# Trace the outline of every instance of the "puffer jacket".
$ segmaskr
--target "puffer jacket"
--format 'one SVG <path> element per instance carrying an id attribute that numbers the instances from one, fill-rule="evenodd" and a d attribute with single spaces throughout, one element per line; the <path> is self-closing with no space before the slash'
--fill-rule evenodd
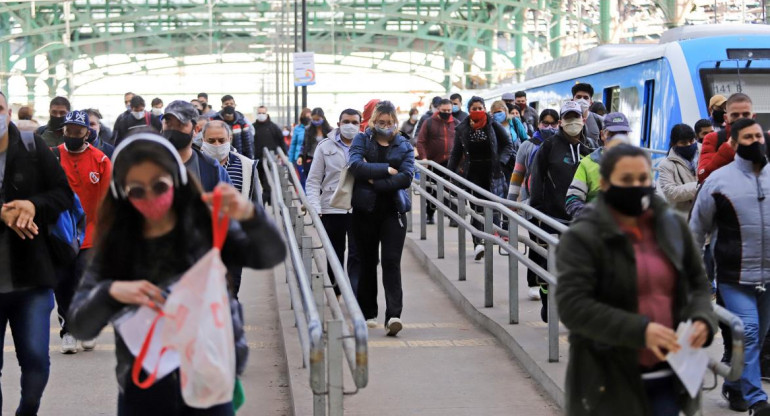
<path id="1" fill-rule="evenodd" d="M 343 214 L 349 211 L 330 206 L 331 199 L 338 185 L 342 171 L 348 163 L 343 145 L 337 141 L 339 130 L 335 129 L 323 140 L 317 145 L 306 183 L 306 192 L 309 203 L 319 214 Z"/>
<path id="2" fill-rule="evenodd" d="M 714 259 L 718 272 L 718 283 L 735 283 L 753 285 L 770 283 L 770 215 L 770 165 L 765 164 L 758 176 L 753 172 L 753 163 L 736 155 L 734 161 L 712 173 L 704 183 L 699 191 L 690 216 L 690 227 L 700 248 L 704 245 L 706 234 L 711 233 L 711 244 Z"/>
<path id="3" fill-rule="evenodd" d="M 300 155 L 299 153 L 301 148 L 304 141 L 304 135 L 306 130 L 306 126 L 299 124 L 294 127 L 292 135 L 291 144 L 290 142 L 288 157 L 290 162 L 295 163 Z"/>
<path id="4" fill-rule="evenodd" d="M 492 168 L 490 172 L 490 183 L 493 188 L 497 188 L 496 183 L 502 180 L 502 188 L 499 192 L 495 189 L 490 190 L 501 198 L 506 196 L 508 178 L 504 175 L 503 166 L 516 161 L 513 152 L 513 146 L 507 131 L 503 126 L 498 123 L 493 121 L 491 116 L 488 114 L 485 130 L 490 143 L 491 149 Z M 470 169 L 469 139 L 472 128 L 470 125 L 470 116 L 458 125 L 455 134 L 455 142 L 448 163 L 448 169 L 454 171 L 462 170 L 463 175 L 466 177 Z M 460 164 L 462 159 L 462 167 Z"/>
<path id="5" fill-rule="evenodd" d="M 223 121 L 230 126 L 232 133 L 232 147 L 239 153 L 251 159 L 255 159 L 254 150 L 254 136 L 250 128 L 250 125 L 242 113 L 236 111 L 234 119 L 230 122 L 225 121 L 221 112 L 219 112 L 211 119 Z M 260 153 L 257 157 L 261 157 Z"/>
<path id="6" fill-rule="evenodd" d="M 600 175 L 599 170 L 601 158 L 604 148 L 599 148 L 588 155 L 582 158 L 575 173 L 566 195 L 566 211 L 569 216 L 574 218 L 581 214 L 585 205 L 593 200 L 598 196 Z"/>
<path id="7" fill-rule="evenodd" d="M 674 209 L 685 216 L 688 216 L 696 197 L 698 187 L 698 183 L 695 169 L 698 164 L 701 146 L 698 144 L 698 149 L 692 163 L 684 159 L 675 152 L 673 148 L 669 150 L 667 157 L 658 165 L 658 189 L 660 193 Z"/>
<path id="8" fill-rule="evenodd" d="M 697 171 L 698 179 L 699 183 L 703 183 L 713 172 L 733 161 L 735 155 L 735 151 L 732 147 L 729 140 L 731 132 L 731 126 L 727 123 L 723 131 L 715 131 L 706 135 L 703 140 L 699 160 Z M 724 135 L 724 140 L 720 146 L 719 141 L 719 135 Z"/>
<path id="9" fill-rule="evenodd" d="M 242 222 L 230 221 L 226 242 L 221 253 L 224 264 L 230 267 L 248 267 L 258 269 L 269 268 L 282 261 L 287 251 L 280 232 L 268 218 L 264 210 L 257 205 L 257 212 L 253 219 Z M 95 261 L 87 270 L 74 296 L 68 315 L 68 324 L 71 332 L 77 339 L 94 339 L 106 325 L 137 307 L 121 303 L 110 296 L 109 292 L 112 281 L 109 276 L 100 276 L 97 255 Z M 248 353 L 248 346 L 245 342 L 241 312 L 235 301 L 230 300 L 236 347 L 236 370 L 242 372 Z M 119 333 L 115 332 L 117 361 L 116 374 L 121 391 L 133 365 L 134 358 Z M 193 233 L 186 250 L 180 253 L 190 267 L 208 252 L 211 242 L 210 237 L 205 237 L 202 232 Z M 172 275 L 154 284 L 164 289 L 169 287 L 179 279 L 182 275 Z M 176 226 L 199 230 L 202 225 L 191 224 L 192 218 Z M 134 264 L 134 274 L 140 279 L 146 265 Z"/>
<path id="10" fill-rule="evenodd" d="M 558 287 L 554 295 L 561 320 L 569 330 L 570 351 L 565 384 L 565 409 L 568 416 L 621 415 L 628 416 L 654 416 L 649 406 L 640 374 L 639 353 L 645 346 L 645 333 L 649 318 L 640 314 L 635 252 L 629 237 L 619 228 L 601 194 L 595 202 L 590 204 L 561 237 L 557 250 L 556 261 Z M 702 263 L 699 246 L 695 244 L 683 219 L 667 206 L 661 198 L 654 196 L 651 203 L 652 219 L 657 244 L 669 260 L 677 275 L 673 296 L 673 327 L 689 319 L 703 321 L 711 331 L 705 346 L 710 344 L 716 331 L 716 321 L 710 303 L 710 288 Z M 697 414 L 699 398 L 692 400 L 677 378 L 675 391 L 686 415 Z"/>
<path id="11" fill-rule="evenodd" d="M 414 176 L 414 149 L 407 138 L 398 133 L 392 141 L 387 156 L 388 163 L 378 163 L 366 162 L 377 160 L 378 150 L 376 141 L 373 136 L 372 129 L 368 129 L 363 133 L 359 133 L 354 139 L 351 147 L 349 159 L 349 172 L 355 176 L 355 183 L 352 198 L 352 206 L 354 210 L 359 210 L 369 213 L 374 211 L 378 194 L 392 194 L 395 201 L 395 207 L 399 214 L 411 211 L 411 201 L 408 190 Z M 389 166 L 399 171 L 396 175 L 390 175 L 388 171 Z"/>

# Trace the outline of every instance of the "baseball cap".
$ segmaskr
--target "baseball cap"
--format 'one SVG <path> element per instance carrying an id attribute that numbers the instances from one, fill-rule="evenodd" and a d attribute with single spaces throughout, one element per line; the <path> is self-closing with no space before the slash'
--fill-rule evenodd
<path id="1" fill-rule="evenodd" d="M 87 112 L 83 110 L 73 110 L 66 115 L 63 125 L 76 125 L 88 128 L 90 128 L 89 122 L 89 118 Z"/>
<path id="2" fill-rule="evenodd" d="M 629 132 L 631 131 L 627 117 L 623 113 L 619 112 L 614 112 L 606 115 L 604 119 L 604 129 L 610 132 Z"/>
<path id="3" fill-rule="evenodd" d="M 560 116 L 562 117 L 566 114 L 570 112 L 573 112 L 579 114 L 580 116 L 584 115 L 581 107 L 577 102 L 573 101 L 566 101 L 562 106 L 560 112 Z"/>
<path id="4" fill-rule="evenodd" d="M 198 112 L 192 104 L 186 101 L 180 100 L 175 100 L 170 103 L 166 108 L 163 116 L 171 115 L 178 119 L 181 123 L 185 124 L 192 121 L 197 119 L 198 115 Z"/>
<path id="5" fill-rule="evenodd" d="M 511 100 L 509 101 L 514 101 L 515 99 L 515 95 L 512 93 L 504 93 L 501 98 L 501 100 L 506 101 Z"/>
<path id="6" fill-rule="evenodd" d="M 716 106 L 720 106 L 726 102 L 727 100 L 725 96 L 721 95 L 715 95 L 710 99 L 709 104 L 709 108 Z"/>

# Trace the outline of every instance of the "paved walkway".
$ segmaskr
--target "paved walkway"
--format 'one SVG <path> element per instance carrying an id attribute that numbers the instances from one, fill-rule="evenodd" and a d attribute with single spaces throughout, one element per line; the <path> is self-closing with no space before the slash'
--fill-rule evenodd
<path id="1" fill-rule="evenodd" d="M 272 272 L 257 272 L 245 270 L 240 296 L 244 307 L 247 335 L 250 345 L 250 357 L 243 381 L 247 400 L 239 415 L 287 416 L 291 414 L 289 402 L 290 398 L 282 342 L 279 335 L 277 307 Z M 99 337 L 96 350 L 89 352 L 80 351 L 74 355 L 62 355 L 59 351 L 60 341 L 58 336 L 59 326 L 54 313 L 51 320 L 51 376 L 45 392 L 39 415 L 44 416 L 76 416 L 115 415 L 118 389 L 115 373 L 114 335 L 111 327 L 107 327 Z M 7 331 L 3 351 L 4 367 L 2 373 L 3 402 L 0 415 L 12 415 L 19 401 L 19 371 L 10 331 Z"/>

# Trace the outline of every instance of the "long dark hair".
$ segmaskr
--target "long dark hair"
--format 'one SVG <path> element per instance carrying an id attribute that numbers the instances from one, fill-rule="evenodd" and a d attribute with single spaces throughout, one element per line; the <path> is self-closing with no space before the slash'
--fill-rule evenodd
<path id="1" fill-rule="evenodd" d="M 322 108 L 314 108 L 311 113 L 311 117 L 314 116 L 319 116 L 323 118 L 323 122 L 320 126 L 316 126 L 311 123 L 309 127 L 308 125 L 306 136 L 308 136 L 308 134 L 311 139 L 315 139 L 315 137 L 319 136 L 318 131 L 319 127 L 321 130 L 321 136 L 326 137 L 330 133 L 332 129 L 328 122 L 328 121 Z"/>
<path id="2" fill-rule="evenodd" d="M 138 141 L 122 150 L 113 168 L 113 176 L 118 189 L 124 186 L 127 173 L 132 167 L 145 162 L 152 162 L 170 174 L 175 178 L 174 200 L 172 208 L 176 215 L 175 236 L 174 246 L 178 251 L 178 258 L 186 258 L 191 254 L 190 249 L 196 247 L 209 247 L 211 240 L 211 213 L 201 198 L 201 187 L 195 178 L 189 177 L 187 183 L 183 185 L 179 180 L 179 167 L 175 159 L 163 145 L 149 141 Z M 108 193 L 100 206 L 95 238 L 95 250 L 94 265 L 99 268 L 96 273 L 102 280 L 138 280 L 144 277 L 136 273 L 136 266 L 144 255 L 143 234 L 144 218 L 127 199 Z"/>

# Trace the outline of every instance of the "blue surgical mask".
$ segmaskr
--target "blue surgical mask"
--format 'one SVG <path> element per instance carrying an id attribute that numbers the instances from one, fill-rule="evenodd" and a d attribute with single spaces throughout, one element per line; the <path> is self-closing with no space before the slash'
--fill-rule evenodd
<path id="1" fill-rule="evenodd" d="M 507 118 L 507 116 L 505 112 L 497 112 L 493 114 L 493 116 L 494 120 L 501 124 L 504 123 Z"/>
<path id="2" fill-rule="evenodd" d="M 384 128 L 376 127 L 375 125 L 375 132 L 379 135 L 386 137 L 390 137 L 392 136 L 394 132 L 394 128 Z"/>
<path id="3" fill-rule="evenodd" d="M 460 107 L 457 105 L 453 105 L 452 108 L 452 112 L 455 113 L 459 112 L 460 111 Z"/>
<path id="4" fill-rule="evenodd" d="M 317 126 L 321 126 L 324 122 L 323 118 L 318 120 L 313 120 L 311 121 L 312 125 Z"/>

